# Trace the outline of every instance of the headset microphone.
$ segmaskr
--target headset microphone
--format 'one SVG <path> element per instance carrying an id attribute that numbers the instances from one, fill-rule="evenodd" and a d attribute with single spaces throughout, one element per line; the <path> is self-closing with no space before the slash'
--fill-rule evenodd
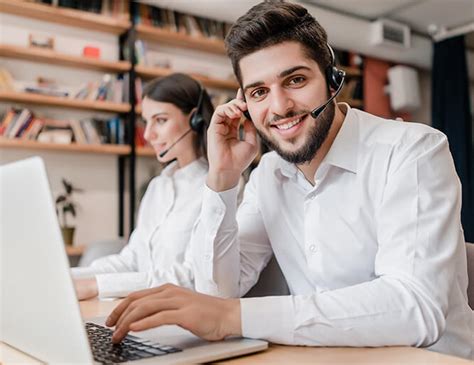
<path id="1" fill-rule="evenodd" d="M 171 146 L 164 151 L 162 151 L 159 155 L 160 158 L 164 157 L 171 149 L 173 147 L 182 139 L 189 133 L 194 129 L 190 128 L 187 131 L 181 135 Z"/>
<path id="2" fill-rule="evenodd" d="M 339 86 L 333 96 L 330 97 L 325 103 L 318 107 L 317 107 L 310 112 L 312 118 L 316 119 L 324 110 L 329 104 L 339 93 L 342 89 L 344 82 L 345 72 L 340 70 L 337 70 L 342 73 L 343 73 L 342 78 L 342 80 Z"/>
<path id="3" fill-rule="evenodd" d="M 335 56 L 333 51 L 329 44 L 326 44 L 330 53 L 331 57 L 331 65 L 326 68 L 326 77 L 329 88 L 337 91 L 323 104 L 312 110 L 310 114 L 312 118 L 316 119 L 340 92 L 344 84 L 346 74 L 345 71 L 337 69 L 335 65 Z"/>

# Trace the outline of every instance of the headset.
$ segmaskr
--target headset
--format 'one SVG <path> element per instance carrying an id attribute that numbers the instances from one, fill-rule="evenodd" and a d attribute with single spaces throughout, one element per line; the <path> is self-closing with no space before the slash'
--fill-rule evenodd
<path id="1" fill-rule="evenodd" d="M 196 110 L 192 113 L 189 123 L 190 123 L 190 128 L 194 131 L 199 133 L 201 131 L 205 124 L 205 120 L 203 116 L 202 115 L 202 107 L 204 95 L 205 90 L 204 89 L 199 82 L 198 83 L 200 90 L 198 101 L 196 106 Z"/>
<path id="2" fill-rule="evenodd" d="M 328 43 L 325 43 L 328 49 L 331 57 L 331 62 L 329 66 L 325 70 L 325 76 L 329 89 L 335 90 L 334 95 L 329 98 L 325 103 L 317 107 L 310 112 L 312 118 L 316 119 L 335 97 L 339 94 L 342 89 L 345 80 L 346 72 L 338 69 L 335 64 L 335 55 L 332 49 Z M 243 114 L 248 120 L 252 120 L 248 111 L 244 111 Z"/>
<path id="3" fill-rule="evenodd" d="M 190 117 L 189 124 L 189 129 L 178 138 L 175 142 L 171 144 L 171 146 L 164 151 L 162 151 L 159 155 L 160 158 L 164 157 L 172 148 L 188 134 L 192 131 L 200 133 L 204 127 L 206 123 L 204 118 L 202 115 L 202 105 L 203 103 L 205 90 L 200 83 L 196 81 L 199 86 L 200 90 L 198 101 L 195 109 L 192 113 Z"/>

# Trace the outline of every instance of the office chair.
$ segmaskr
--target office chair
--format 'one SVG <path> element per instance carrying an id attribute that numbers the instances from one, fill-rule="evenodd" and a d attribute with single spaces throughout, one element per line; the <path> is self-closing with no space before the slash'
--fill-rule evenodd
<path id="1" fill-rule="evenodd" d="M 119 238 L 117 239 L 101 241 L 98 241 L 88 245 L 80 259 L 78 263 L 78 267 L 84 267 L 88 266 L 95 260 L 101 257 L 109 255 L 116 254 L 120 252 L 127 242 L 127 240 L 123 238 Z"/>
<path id="2" fill-rule="evenodd" d="M 474 243 L 470 243 L 466 242 L 467 259 L 468 277 L 468 289 L 467 293 L 468 297 L 468 302 L 471 309 L 474 309 Z"/>

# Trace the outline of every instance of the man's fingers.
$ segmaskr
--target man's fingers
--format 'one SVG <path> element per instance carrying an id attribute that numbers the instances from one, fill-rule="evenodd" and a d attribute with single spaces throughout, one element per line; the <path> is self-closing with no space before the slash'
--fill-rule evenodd
<path id="1" fill-rule="evenodd" d="M 159 298 L 154 300 L 146 298 L 133 305 L 133 308 L 129 307 L 127 312 L 124 313 L 118 322 L 112 339 L 115 343 L 120 341 L 128 332 L 130 329 L 130 324 L 148 317 L 163 311 L 173 310 L 178 307 L 176 298 L 166 299 Z"/>
<path id="2" fill-rule="evenodd" d="M 257 131 L 253 123 L 250 121 L 246 119 L 243 124 L 244 130 L 244 141 L 252 145 L 257 145 Z"/>
<path id="3" fill-rule="evenodd" d="M 181 320 L 183 315 L 181 310 L 167 310 L 166 311 L 160 312 L 137 321 L 130 324 L 130 330 L 135 331 L 140 331 L 163 325 L 181 325 Z"/>
<path id="4" fill-rule="evenodd" d="M 238 88 L 236 96 L 236 99 L 240 100 L 244 100 L 244 96 L 241 88 Z"/>
<path id="5" fill-rule="evenodd" d="M 117 321 L 120 317 L 123 312 L 129 305 L 132 300 L 133 299 L 127 298 L 126 298 L 111 312 L 106 321 L 106 326 L 110 327 L 115 325 Z"/>
<path id="6" fill-rule="evenodd" d="M 177 298 L 164 298 L 158 293 L 151 297 L 143 298 L 134 302 L 127 308 L 119 319 L 116 324 L 116 328 L 120 327 L 127 321 L 130 323 L 135 321 L 139 319 L 139 316 L 147 316 L 153 313 L 163 310 L 168 309 L 172 309 L 177 307 Z"/>
<path id="7" fill-rule="evenodd" d="M 146 289 L 139 291 L 133 293 L 128 296 L 115 308 L 107 318 L 106 325 L 110 327 L 115 325 L 122 314 L 126 309 L 133 301 L 152 294 L 161 292 L 166 288 L 168 284 L 166 284 L 156 288 Z"/>

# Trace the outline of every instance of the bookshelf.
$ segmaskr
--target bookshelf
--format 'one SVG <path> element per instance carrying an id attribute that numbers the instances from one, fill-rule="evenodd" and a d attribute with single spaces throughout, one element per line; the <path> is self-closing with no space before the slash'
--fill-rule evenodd
<path id="1" fill-rule="evenodd" d="M 56 7 L 48 5 L 17 0 L 0 0 L 0 12 L 61 24 L 65 25 L 78 27 L 90 30 L 98 31 L 115 34 L 121 34 L 125 32 L 130 28 L 131 24 L 128 13 L 123 14 L 123 16 L 118 18 L 73 9 Z"/>
<path id="2" fill-rule="evenodd" d="M 220 40 L 196 36 L 196 37 L 151 26 L 142 24 L 137 24 L 135 27 L 137 34 L 137 38 L 141 39 L 145 41 L 157 42 L 168 45 L 184 48 L 188 48 L 201 51 L 225 55 L 224 41 Z"/>
<path id="3" fill-rule="evenodd" d="M 0 138 L 0 148 L 14 148 L 19 149 L 42 150 L 50 151 L 71 152 L 91 153 L 98 154 L 120 155 L 124 156 L 130 154 L 130 147 L 126 145 L 100 144 L 102 145 L 86 144 L 78 144 L 74 143 L 70 144 L 46 143 L 35 141 L 27 141 L 19 139 L 12 139 Z"/>
<path id="4" fill-rule="evenodd" d="M 237 90 L 239 86 L 236 80 L 228 80 L 212 78 L 197 74 L 189 74 L 194 78 L 202 83 L 204 86 L 216 88 L 225 89 Z M 142 77 L 146 79 L 147 78 L 163 77 L 175 72 L 171 69 L 158 67 L 153 67 L 138 65 L 134 67 L 137 75 Z"/>
<path id="5" fill-rule="evenodd" d="M 136 154 L 137 156 L 146 157 L 155 157 L 156 155 L 154 151 L 151 147 L 147 146 L 142 146 L 144 147 L 137 147 L 136 150 Z"/>
<path id="6" fill-rule="evenodd" d="M 88 69 L 100 71 L 121 73 L 130 71 L 131 66 L 130 62 L 122 61 L 113 62 L 77 56 L 73 56 L 64 54 L 47 49 L 22 47 L 4 44 L 0 44 L 0 57 L 5 57 L 19 59 L 36 62 L 41 62 L 51 64 L 84 69 Z"/>
<path id="7" fill-rule="evenodd" d="M 84 252 L 86 247 L 82 245 L 75 245 L 73 246 L 66 246 L 66 252 L 68 256 L 73 257 L 81 256 Z"/>
<path id="8" fill-rule="evenodd" d="M 32 2 L 21 0 L 0 0 L 0 13 L 4 13 L 77 28 L 85 30 L 106 33 L 114 35 L 126 35 L 131 29 L 128 0 L 117 1 L 113 9 L 114 16 Z M 58 153 L 116 156 L 118 163 L 118 236 L 124 236 L 125 191 L 126 161 L 132 153 L 131 144 L 84 144 L 72 143 L 68 144 L 46 143 L 18 138 L 10 138 L 0 137 L 0 150 L 27 150 Z M 127 61 L 108 61 L 80 56 L 66 54 L 49 49 L 34 47 L 27 47 L 4 43 L 0 45 L 0 57 L 72 68 L 119 74 L 131 72 L 132 64 Z M 127 102 L 118 102 L 76 99 L 24 92 L 10 91 L 0 91 L 0 101 L 13 104 L 40 105 L 56 108 L 74 109 L 87 111 L 119 114 L 121 118 L 125 119 L 123 126 L 127 127 L 129 123 L 127 117 L 132 111 L 131 104 Z M 65 110 L 64 114 L 66 121 L 68 114 Z M 108 35 L 102 39 L 111 39 Z M 4 42 L 10 41 L 5 38 Z M 129 89 L 128 83 L 125 87 Z M 120 41 L 119 46 L 123 47 Z"/>
<path id="9" fill-rule="evenodd" d="M 105 101 L 94 101 L 70 99 L 69 98 L 59 97 L 22 92 L 14 92 L 4 91 L 0 93 L 0 101 L 13 102 L 27 104 L 45 105 L 55 107 L 62 107 L 89 110 L 118 113 L 126 113 L 130 111 L 130 105 L 126 103 L 116 103 Z"/>

